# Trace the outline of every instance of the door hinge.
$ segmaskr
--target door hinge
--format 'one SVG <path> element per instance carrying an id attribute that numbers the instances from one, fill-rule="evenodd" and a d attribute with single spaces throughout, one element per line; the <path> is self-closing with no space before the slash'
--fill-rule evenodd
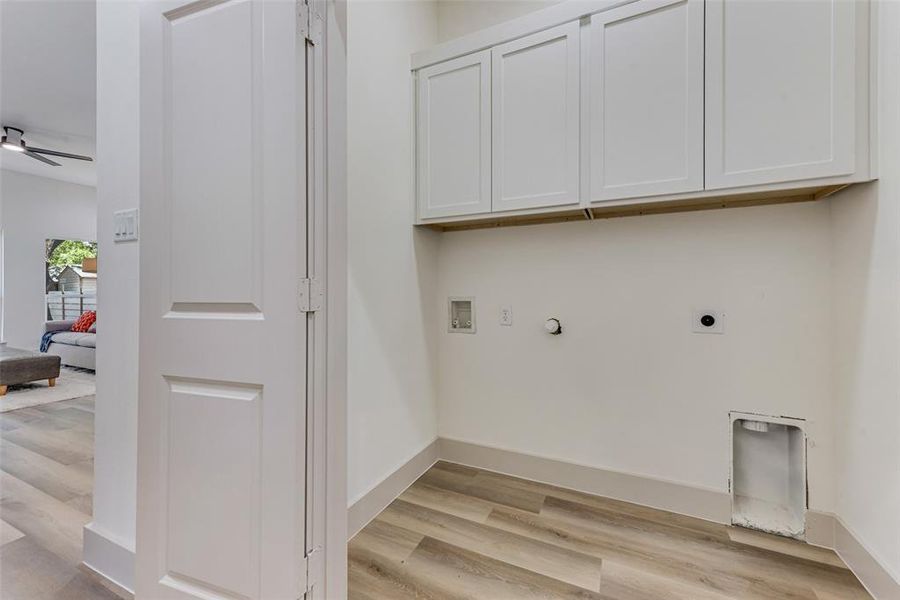
<path id="1" fill-rule="evenodd" d="M 298 16 L 298 22 L 300 35 L 315 46 L 321 42 L 324 23 L 321 15 L 316 9 L 311 7 L 305 0 L 297 0 Z"/>
<path id="2" fill-rule="evenodd" d="M 314 587 L 318 586 L 321 582 L 320 580 L 324 572 L 323 567 L 323 562 L 324 558 L 321 546 L 315 546 L 307 555 L 304 560 L 306 568 L 302 570 L 305 581 L 301 587 L 302 594 L 299 599 L 307 598 Z"/>
<path id="3" fill-rule="evenodd" d="M 318 279 L 305 278 L 300 280 L 298 295 L 299 305 L 300 311 L 307 313 L 320 311 L 323 307 L 325 298 L 324 287 Z"/>

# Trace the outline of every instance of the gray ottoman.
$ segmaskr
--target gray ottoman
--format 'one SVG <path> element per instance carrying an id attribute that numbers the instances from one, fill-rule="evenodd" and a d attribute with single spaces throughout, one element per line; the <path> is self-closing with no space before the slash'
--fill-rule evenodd
<path id="1" fill-rule="evenodd" d="M 52 388 L 60 374 L 60 365 L 61 361 L 59 356 L 38 353 L 0 345 L 0 397 L 7 393 L 8 386 L 46 379 Z"/>

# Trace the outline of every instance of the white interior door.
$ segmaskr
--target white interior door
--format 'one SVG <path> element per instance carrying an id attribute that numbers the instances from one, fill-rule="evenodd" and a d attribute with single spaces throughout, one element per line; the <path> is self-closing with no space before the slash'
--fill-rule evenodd
<path id="1" fill-rule="evenodd" d="M 145 3 L 141 12 L 141 300 L 137 568 L 137 597 L 151 599 L 291 599 L 303 597 L 306 589 L 307 316 L 298 306 L 298 282 L 307 275 L 306 40 L 301 34 L 295 1 L 205 0 L 194 2 Z"/>
<path id="2" fill-rule="evenodd" d="M 492 69 L 493 182 L 492 211 L 544 207 L 578 203 L 579 141 L 579 22 L 575 21 L 492 48 Z"/>
<path id="3" fill-rule="evenodd" d="M 856 3 L 845 0 L 783 0 L 779 2 L 746 0 L 707 0 L 706 5 L 706 189 L 713 189 L 852 174 L 855 168 L 855 117 Z"/>
<path id="4" fill-rule="evenodd" d="M 590 157 L 589 200 L 597 201 L 703 190 L 703 68 L 703 0 L 641 0 L 591 16 L 589 60 L 590 84 L 586 99 L 589 115 Z"/>
<path id="5" fill-rule="evenodd" d="M 417 190 L 420 218 L 440 217 L 491 212 L 491 108 L 490 49 L 421 69 L 417 74 Z"/>

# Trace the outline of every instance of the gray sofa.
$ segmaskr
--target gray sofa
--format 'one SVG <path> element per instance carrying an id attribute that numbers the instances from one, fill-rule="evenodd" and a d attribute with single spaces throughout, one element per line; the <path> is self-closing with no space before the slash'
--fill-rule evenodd
<path id="1" fill-rule="evenodd" d="M 44 333 L 57 332 L 51 338 L 47 353 L 59 356 L 62 364 L 92 370 L 96 370 L 96 332 L 72 332 L 71 328 L 76 320 L 62 320 L 45 322 Z"/>

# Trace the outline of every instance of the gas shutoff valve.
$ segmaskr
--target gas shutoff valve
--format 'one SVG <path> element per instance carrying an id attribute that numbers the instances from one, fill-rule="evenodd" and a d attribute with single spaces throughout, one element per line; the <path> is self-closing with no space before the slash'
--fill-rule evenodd
<path id="1" fill-rule="evenodd" d="M 562 329 L 560 321 L 556 318 L 550 318 L 546 320 L 544 327 L 547 332 L 552 335 L 559 335 L 562 333 Z"/>

